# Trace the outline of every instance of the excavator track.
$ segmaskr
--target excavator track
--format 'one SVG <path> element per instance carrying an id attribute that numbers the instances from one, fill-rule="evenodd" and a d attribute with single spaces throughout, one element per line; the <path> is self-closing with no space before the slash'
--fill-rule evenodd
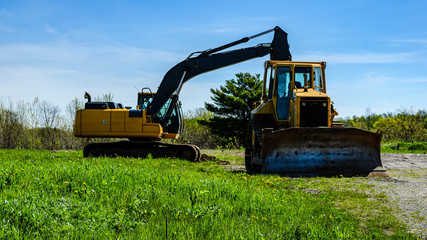
<path id="1" fill-rule="evenodd" d="M 178 144 L 156 141 L 118 141 L 120 142 L 104 143 L 93 143 L 86 146 L 83 151 L 84 157 L 99 157 L 103 156 L 114 157 L 119 156 L 145 158 L 150 154 L 154 158 L 176 158 L 185 159 L 192 162 L 199 162 L 201 154 L 200 150 L 197 146 L 188 144 Z"/>

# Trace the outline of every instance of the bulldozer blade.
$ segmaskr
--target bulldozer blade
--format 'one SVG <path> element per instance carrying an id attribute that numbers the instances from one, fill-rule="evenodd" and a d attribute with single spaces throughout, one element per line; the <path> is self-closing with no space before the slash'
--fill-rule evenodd
<path id="1" fill-rule="evenodd" d="M 380 151 L 381 134 L 354 128 L 288 128 L 263 134 L 262 141 L 262 159 L 263 163 L 262 172 L 267 173 L 275 173 L 283 175 L 298 176 L 331 176 L 335 175 L 352 176 L 388 176 L 381 164 Z"/>

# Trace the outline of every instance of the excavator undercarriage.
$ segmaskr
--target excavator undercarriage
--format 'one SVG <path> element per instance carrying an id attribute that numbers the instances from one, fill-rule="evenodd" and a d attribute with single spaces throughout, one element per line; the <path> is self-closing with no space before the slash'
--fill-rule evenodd
<path id="1" fill-rule="evenodd" d="M 118 141 L 120 142 L 102 143 L 93 143 L 86 146 L 83 152 L 84 157 L 99 157 L 104 156 L 115 157 L 119 156 L 128 157 L 145 158 L 149 156 L 153 158 L 178 158 L 187 160 L 193 162 L 199 162 L 201 155 L 200 150 L 197 146 L 188 144 L 178 144 L 156 141 Z"/>

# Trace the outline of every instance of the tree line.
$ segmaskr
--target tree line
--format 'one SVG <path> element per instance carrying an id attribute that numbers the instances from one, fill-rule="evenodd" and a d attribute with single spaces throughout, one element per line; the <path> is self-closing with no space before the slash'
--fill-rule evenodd
<path id="1" fill-rule="evenodd" d="M 90 142 L 111 141 L 108 139 L 99 139 L 77 138 L 73 136 L 73 128 L 75 113 L 77 109 L 83 108 L 84 103 L 77 98 L 73 99 L 66 107 L 65 112 L 61 111 L 60 107 L 53 104 L 45 100 L 41 100 L 37 97 L 31 102 L 20 101 L 15 104 L 11 99 L 7 100 L 0 98 L 0 149 L 43 149 L 52 150 L 81 149 Z M 112 97 L 110 93 L 96 99 L 101 100 L 107 97 Z"/>
<path id="2" fill-rule="evenodd" d="M 192 127 L 198 129 L 203 129 L 205 135 L 209 139 L 216 139 L 213 141 L 206 141 L 202 144 L 213 143 L 217 145 L 210 145 L 209 148 L 215 147 L 236 148 L 244 147 L 250 117 L 250 113 L 255 103 L 261 100 L 262 88 L 262 83 L 259 74 L 252 75 L 248 73 L 237 73 L 236 79 L 226 80 L 225 84 L 218 89 L 211 89 L 213 103 L 205 103 L 205 109 L 198 110 L 201 114 L 191 117 Z M 401 142 L 406 143 L 423 142 L 427 142 L 427 112 L 425 109 L 415 110 L 412 108 L 402 108 L 395 111 L 381 114 L 372 113 L 368 107 L 363 115 L 336 119 L 344 124 L 345 127 L 353 127 L 375 132 L 379 129 L 383 132 L 383 143 L 388 143 L 392 142 L 397 143 Z M 190 128 L 186 138 L 189 140 L 195 131 Z"/>
<path id="3" fill-rule="evenodd" d="M 337 119 L 343 123 L 345 127 L 355 127 L 370 131 L 376 131 L 377 129 L 381 129 L 383 134 L 383 141 L 388 142 L 405 142 L 409 143 L 420 142 L 427 142 L 427 110 L 424 109 L 416 110 L 412 108 L 401 108 L 394 112 L 389 112 L 381 114 L 371 113 L 370 108 L 367 108 L 364 115 L 360 116 L 354 116 L 351 118 Z"/>
<path id="4" fill-rule="evenodd" d="M 226 80 L 226 84 L 218 89 L 211 89 L 213 103 L 205 103 L 205 108 L 199 108 L 191 111 L 187 111 L 184 115 L 184 129 L 182 135 L 174 142 L 193 144 L 205 149 L 220 148 L 234 149 L 244 147 L 250 116 L 250 112 L 255 103 L 261 100 L 262 84 L 259 74 L 253 75 L 246 73 L 237 73 L 236 79 Z M 22 102 L 14 103 L 10 100 L 6 101 L 0 98 L 0 148 L 5 149 L 9 148 L 32 149 L 81 149 L 89 143 L 115 141 L 116 139 L 77 138 L 73 136 L 73 124 L 76 110 L 84 106 L 83 101 L 75 98 L 67 105 L 64 113 L 60 108 L 44 100 L 36 98 L 31 102 Z M 345 127 L 354 127 L 376 132 L 377 128 L 383 131 L 383 142 L 427 142 L 427 113 L 425 109 L 415 110 L 411 108 L 402 108 L 393 113 L 389 112 L 381 114 L 372 113 L 368 107 L 363 115 L 336 119 L 343 123 Z M 110 93 L 99 97 L 95 97 L 95 101 L 112 101 L 114 96 Z"/>

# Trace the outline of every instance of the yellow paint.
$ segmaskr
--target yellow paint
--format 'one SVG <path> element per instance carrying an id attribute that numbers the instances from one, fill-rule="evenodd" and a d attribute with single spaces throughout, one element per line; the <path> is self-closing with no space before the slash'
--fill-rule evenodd
<path id="1" fill-rule="evenodd" d="M 161 138 L 163 134 L 163 130 L 159 123 L 147 123 L 147 116 L 144 109 L 142 117 L 129 117 L 129 110 L 125 109 L 81 109 L 76 112 L 74 131 L 74 135 L 78 137 L 114 137 L 127 138 L 131 137 L 140 138 Z"/>

